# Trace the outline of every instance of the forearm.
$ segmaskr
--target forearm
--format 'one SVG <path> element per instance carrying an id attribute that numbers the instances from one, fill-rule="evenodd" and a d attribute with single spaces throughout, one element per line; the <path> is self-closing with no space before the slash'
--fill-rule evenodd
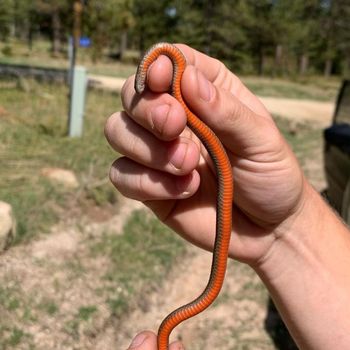
<path id="1" fill-rule="evenodd" d="M 295 340 L 301 349 L 338 349 L 349 349 L 350 341 L 350 233 L 346 227 L 321 198 L 310 186 L 306 184 L 306 199 L 300 212 L 280 228 L 276 242 L 256 270 L 268 288 L 276 305 Z"/>

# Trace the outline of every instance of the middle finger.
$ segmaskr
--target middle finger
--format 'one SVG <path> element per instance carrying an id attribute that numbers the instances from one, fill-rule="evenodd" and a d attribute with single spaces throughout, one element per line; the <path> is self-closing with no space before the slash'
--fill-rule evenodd
<path id="1" fill-rule="evenodd" d="M 191 138 L 195 136 L 187 128 L 176 140 L 170 141 L 162 141 L 160 140 L 138 124 L 125 112 L 120 112 L 112 115 L 106 123 L 105 132 L 108 141 L 115 150 L 138 163 L 142 164 L 148 167 L 178 175 L 183 175 L 188 174 L 193 171 L 198 164 L 200 155 L 199 145 Z"/>

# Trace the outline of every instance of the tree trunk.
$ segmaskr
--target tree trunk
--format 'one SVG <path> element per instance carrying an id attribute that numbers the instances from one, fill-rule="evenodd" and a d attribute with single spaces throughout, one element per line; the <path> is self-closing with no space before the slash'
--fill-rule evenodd
<path id="1" fill-rule="evenodd" d="M 324 71 L 324 75 L 325 77 L 329 77 L 331 75 L 333 66 L 333 60 L 329 58 L 328 58 L 325 63 Z"/>
<path id="2" fill-rule="evenodd" d="M 33 43 L 33 27 L 31 23 L 30 23 L 28 31 L 27 42 L 28 48 L 31 52 L 32 51 Z"/>
<path id="3" fill-rule="evenodd" d="M 346 61 L 345 66 L 344 73 L 343 73 L 345 77 L 350 78 L 350 51 L 346 56 Z"/>
<path id="4" fill-rule="evenodd" d="M 299 74 L 301 75 L 305 75 L 307 72 L 309 64 L 309 59 L 308 55 L 304 53 L 302 55 L 300 59 Z"/>
<path id="5" fill-rule="evenodd" d="M 280 74 L 282 71 L 283 52 L 283 47 L 281 44 L 277 44 L 275 50 L 275 65 L 273 69 L 275 75 L 276 74 Z"/>
<path id="6" fill-rule="evenodd" d="M 258 65 L 257 67 L 258 71 L 258 75 L 261 76 L 264 74 L 265 64 L 265 58 L 264 51 L 262 48 L 259 50 Z"/>
<path id="7" fill-rule="evenodd" d="M 12 37 L 16 37 L 17 32 L 17 28 L 16 23 L 14 20 L 10 25 L 10 36 Z"/>
<path id="8" fill-rule="evenodd" d="M 58 8 L 54 8 L 56 9 L 53 9 L 52 18 L 52 55 L 57 57 L 59 53 L 61 48 L 61 43 L 60 39 L 61 31 L 61 22 L 59 14 Z"/>
<path id="9" fill-rule="evenodd" d="M 145 40 L 146 38 L 145 32 L 146 34 L 146 30 L 143 26 L 139 28 L 139 51 L 141 56 L 143 56 L 145 52 L 146 48 Z"/>
<path id="10" fill-rule="evenodd" d="M 120 47 L 119 52 L 120 56 L 120 60 L 122 60 L 124 56 L 124 54 L 127 48 L 128 42 L 128 32 L 127 30 L 123 30 L 120 37 Z"/>
<path id="11" fill-rule="evenodd" d="M 207 0 L 204 9 L 204 23 L 203 21 L 204 26 L 205 40 L 204 46 L 204 50 L 205 54 L 210 56 L 211 55 L 212 43 L 212 19 L 214 15 L 214 11 L 215 9 L 213 0 Z"/>

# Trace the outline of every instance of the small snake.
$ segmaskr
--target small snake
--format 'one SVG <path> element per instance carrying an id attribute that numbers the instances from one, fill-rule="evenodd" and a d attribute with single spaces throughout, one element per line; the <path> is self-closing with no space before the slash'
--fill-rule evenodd
<path id="1" fill-rule="evenodd" d="M 159 328 L 158 333 L 158 350 L 167 350 L 169 345 L 169 337 L 172 330 L 181 322 L 203 311 L 215 300 L 219 293 L 223 283 L 226 270 L 229 244 L 231 235 L 232 221 L 233 184 L 232 169 L 229 159 L 223 146 L 212 130 L 190 111 L 183 99 L 181 91 L 181 78 L 186 66 L 186 60 L 182 52 L 174 45 L 167 43 L 158 43 L 151 47 L 145 54 L 138 67 L 135 80 L 135 91 L 140 94 L 144 91 L 146 84 L 147 71 L 152 63 L 161 55 L 165 55 L 169 57 L 173 65 L 173 75 L 171 89 L 171 93 L 181 104 L 185 111 L 187 118 L 187 124 L 204 145 L 213 161 L 216 170 L 218 185 L 216 227 L 216 235 L 213 252 L 211 271 L 208 283 L 201 295 L 191 302 L 179 308 L 172 312 L 164 319 Z"/>

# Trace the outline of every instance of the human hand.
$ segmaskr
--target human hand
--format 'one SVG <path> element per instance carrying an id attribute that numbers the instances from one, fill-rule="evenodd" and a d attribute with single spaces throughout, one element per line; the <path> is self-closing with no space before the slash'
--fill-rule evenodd
<path id="1" fill-rule="evenodd" d="M 144 331 L 144 332 L 139 333 L 133 340 L 128 349 L 129 350 L 157 350 L 157 335 L 152 332 L 148 331 Z M 179 341 L 175 341 L 169 345 L 169 350 L 184 350 L 183 346 Z"/>
<path id="2" fill-rule="evenodd" d="M 233 168 L 235 191 L 233 207 L 233 235 L 230 248 L 230 256 L 254 265 L 265 255 L 283 229 L 283 225 L 302 206 L 305 186 L 302 173 L 294 155 L 276 127 L 271 117 L 259 100 L 220 62 L 183 45 L 178 45 L 185 55 L 188 63 L 181 82 L 182 95 L 192 111 L 215 132 L 225 146 Z M 125 155 L 113 164 L 110 175 L 112 182 L 126 196 L 143 201 L 163 221 L 191 242 L 210 250 L 214 241 L 216 221 L 216 198 L 217 192 L 216 175 L 211 161 L 206 151 L 195 136 L 186 126 L 186 116 L 180 104 L 168 92 L 172 75 L 171 61 L 162 55 L 150 68 L 147 81 L 149 89 L 139 97 L 134 90 L 134 77 L 130 77 L 123 87 L 122 100 L 125 111 L 116 113 L 109 118 L 105 129 L 106 137 L 115 150 Z"/>

